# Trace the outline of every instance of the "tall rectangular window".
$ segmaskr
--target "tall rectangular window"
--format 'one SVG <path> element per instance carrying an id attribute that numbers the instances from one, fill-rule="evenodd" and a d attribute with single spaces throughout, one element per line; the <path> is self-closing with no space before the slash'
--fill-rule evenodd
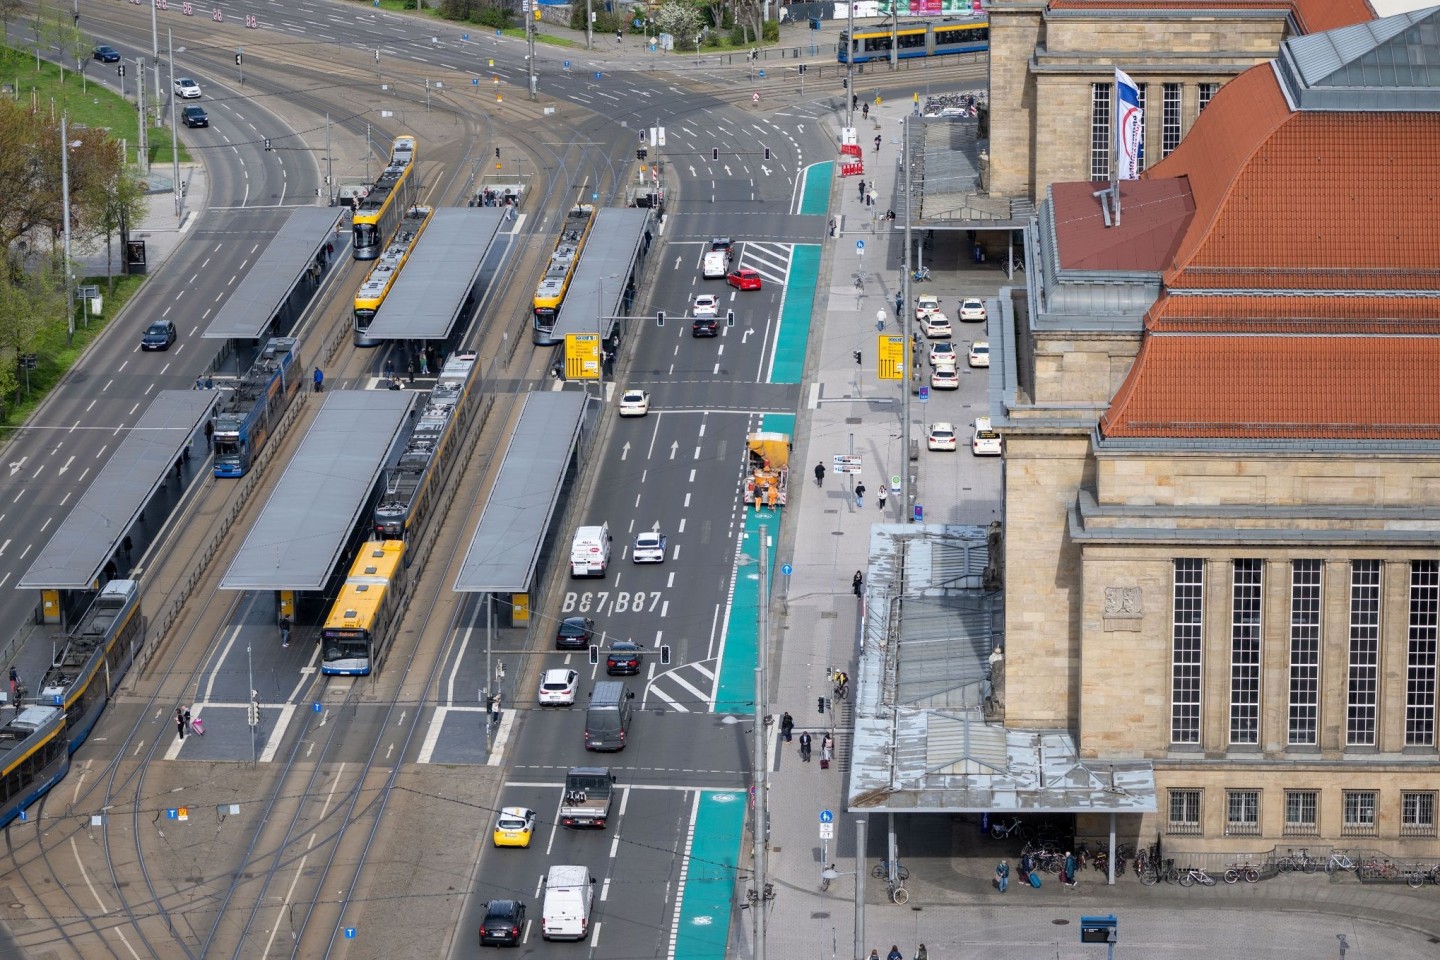
<path id="1" fill-rule="evenodd" d="M 1317 744 L 1320 659 L 1321 584 L 1321 561 L 1308 559 L 1294 561 L 1291 566 L 1289 692 L 1288 739 L 1289 744 Z"/>
<path id="2" fill-rule="evenodd" d="M 1436 837 L 1435 808 L 1435 793 L 1428 792 L 1402 792 L 1401 830 L 1399 834 L 1403 837 Z"/>
<path id="3" fill-rule="evenodd" d="M 1373 791 L 1344 791 L 1343 796 L 1342 836 L 1374 836 L 1377 830 L 1376 811 L 1377 794 Z"/>
<path id="4" fill-rule="evenodd" d="M 1202 631 L 1203 623 L 1203 560 L 1196 558 L 1182 558 L 1174 561 L 1175 578 L 1172 623 L 1172 743 L 1199 743 L 1200 732 Z"/>
<path id="5" fill-rule="evenodd" d="M 1432 560 L 1411 562 L 1410 602 L 1407 659 L 1405 734 L 1407 745 L 1433 745 L 1435 728 L 1437 631 L 1437 603 L 1440 599 L 1440 563 Z"/>
<path id="6" fill-rule="evenodd" d="M 1208 104 L 1218 91 L 1220 83 L 1202 83 L 1198 84 L 1199 100 L 1198 109 L 1202 111 Z"/>
<path id="7" fill-rule="evenodd" d="M 1198 836 L 1202 834 L 1201 807 L 1202 792 L 1197 789 L 1172 789 L 1168 791 L 1169 817 L 1167 833 L 1174 835 Z"/>
<path id="8" fill-rule="evenodd" d="M 1318 792 L 1309 790 L 1286 791 L 1285 798 L 1285 818 L 1283 830 L 1285 836 L 1313 836 L 1318 835 L 1317 811 L 1318 807 Z"/>
<path id="9" fill-rule="evenodd" d="M 1236 744 L 1256 744 L 1259 739 L 1259 727 L 1262 583 L 1263 561 L 1255 558 L 1237 559 L 1232 564 L 1232 597 L 1230 707 L 1230 742 Z"/>
<path id="10" fill-rule="evenodd" d="M 1110 176 L 1110 167 L 1112 144 L 1112 83 L 1093 83 L 1092 88 L 1092 147 L 1090 173 L 1092 180 L 1107 180 Z"/>
<path id="11" fill-rule="evenodd" d="M 1379 649 L 1380 576 L 1381 565 L 1379 560 L 1360 560 L 1351 563 L 1350 610 L 1347 693 L 1347 745 L 1374 745 L 1376 741 L 1376 723 Z"/>
<path id="12" fill-rule="evenodd" d="M 1146 164 L 1146 154 L 1145 150 L 1147 125 L 1145 121 L 1146 113 L 1147 83 L 1137 83 L 1138 95 L 1138 100 L 1142 121 L 1142 125 L 1136 167 L 1137 171 L 1144 171 Z"/>
<path id="13" fill-rule="evenodd" d="M 1181 102 L 1182 86 L 1178 83 L 1164 83 L 1163 88 L 1162 127 L 1162 159 L 1177 147 L 1181 139 Z"/>
<path id="14" fill-rule="evenodd" d="M 1260 835 L 1259 812 L 1259 792 L 1254 790 L 1229 790 L 1227 794 L 1227 817 L 1226 834 L 1237 836 L 1256 836 Z"/>

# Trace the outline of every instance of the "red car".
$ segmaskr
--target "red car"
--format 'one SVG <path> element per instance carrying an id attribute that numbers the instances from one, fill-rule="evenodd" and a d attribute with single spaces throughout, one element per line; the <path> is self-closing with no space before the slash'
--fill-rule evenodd
<path id="1" fill-rule="evenodd" d="M 762 286 L 762 280 L 760 275 L 756 270 L 749 268 L 740 268 L 731 272 L 727 277 L 727 282 L 730 286 L 735 287 L 743 291 L 748 290 L 760 290 Z"/>

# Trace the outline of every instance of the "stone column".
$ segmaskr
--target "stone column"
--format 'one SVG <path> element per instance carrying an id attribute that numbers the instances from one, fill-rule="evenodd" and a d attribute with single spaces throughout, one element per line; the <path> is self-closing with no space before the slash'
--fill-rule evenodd
<path id="1" fill-rule="evenodd" d="M 1264 568 L 1264 582 L 1263 629 L 1261 659 L 1261 718 L 1260 743 L 1266 754 L 1279 754 L 1285 751 L 1288 741 L 1290 612 L 1290 563 L 1285 559 L 1267 561 Z"/>
<path id="2" fill-rule="evenodd" d="M 1321 654 L 1319 740 L 1322 752 L 1329 757 L 1336 757 L 1345 747 L 1346 711 L 1348 680 L 1350 563 L 1345 560 L 1326 560 L 1322 586 Z"/>

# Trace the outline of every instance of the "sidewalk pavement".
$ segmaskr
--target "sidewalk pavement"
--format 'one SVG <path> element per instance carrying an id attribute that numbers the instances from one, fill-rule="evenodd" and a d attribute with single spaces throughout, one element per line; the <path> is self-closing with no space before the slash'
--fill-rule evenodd
<path id="1" fill-rule="evenodd" d="M 1217 888 L 1142 887 L 1131 873 L 1110 888 L 1088 871 L 1075 891 L 1046 878 L 1041 890 L 1012 886 L 1003 896 L 990 883 L 997 860 L 1017 854 L 1010 844 L 981 839 L 978 815 L 897 817 L 902 859 L 911 871 L 909 903 L 896 907 L 869 871 L 883 856 L 888 817 L 869 817 L 866 854 L 855 857 L 855 817 L 845 811 L 851 701 L 838 701 L 831 716 L 817 713 L 817 698 L 832 696 L 829 674 L 837 667 L 855 675 L 860 609 L 850 585 L 853 572 L 865 569 L 873 524 L 905 522 L 898 494 L 880 512 L 873 491 L 902 468 L 899 384 L 876 380 L 876 311 L 888 313 L 886 332 L 895 333 L 894 296 L 899 284 L 903 235 L 870 215 L 895 207 L 901 119 L 911 106 L 903 101 L 873 109 L 859 128 L 867 183 L 878 181 L 875 207 L 861 205 L 857 177 L 837 179 L 831 207 L 842 228 L 825 246 L 814 311 L 825 320 L 816 327 L 807 366 L 819 392 L 797 419 L 790 513 L 794 551 L 775 560 L 794 564 L 772 637 L 771 714 L 792 713 L 796 743 L 781 743 L 777 719 L 770 763 L 770 878 L 776 893 L 767 913 L 766 953 L 791 960 L 852 957 L 855 873 L 865 885 L 865 938 L 856 958 L 897 945 L 907 959 L 925 942 L 930 960 L 1103 956 L 1077 940 L 1080 915 L 1114 913 L 1122 918 L 1121 943 L 1150 957 L 1267 955 L 1266 946 L 1327 956 L 1343 942 L 1350 958 L 1425 956 L 1440 928 L 1433 890 L 1361 884 L 1352 877 L 1297 876 Z M 968 382 L 958 394 L 911 405 L 911 435 L 919 444 L 920 489 L 928 521 L 981 525 L 999 517 L 999 506 L 968 490 L 981 465 L 963 447 L 988 392 Z M 962 295 L 994 296 L 1006 280 L 996 265 L 938 263 L 932 280 L 910 291 L 938 294 L 948 314 Z M 925 450 L 927 418 L 954 420 L 963 446 L 952 455 Z M 833 472 L 833 455 L 862 454 L 867 493 L 863 507 L 855 506 L 852 479 Z M 753 955 L 751 914 L 741 911 L 736 955 Z M 837 762 L 821 771 L 818 746 L 825 730 L 836 734 Z M 818 817 L 826 809 L 835 812 L 834 837 L 822 855 Z M 797 738 L 812 732 L 815 761 L 801 763 Z M 957 348 L 982 335 L 954 318 Z M 828 858 L 841 875 L 822 893 L 819 874 Z M 812 485 L 815 462 L 827 465 L 823 490 Z M 872 146 L 876 131 L 884 137 L 878 157 Z M 961 363 L 962 376 L 986 376 Z M 867 241 L 861 256 L 854 240 Z"/>
<path id="2" fill-rule="evenodd" d="M 204 213 L 209 201 L 207 172 L 199 162 L 180 165 L 180 180 L 185 186 L 182 211 L 178 216 L 173 188 L 146 194 L 147 211 L 130 230 L 130 240 L 143 240 L 146 245 L 146 272 L 152 275 L 172 257 L 184 237 Z M 125 252 L 117 233 L 108 252 L 103 238 L 90 248 L 74 250 L 74 258 L 81 265 L 77 272 L 82 277 L 93 278 L 123 275 Z M 172 167 L 153 168 L 153 173 L 168 184 L 172 178 Z"/>

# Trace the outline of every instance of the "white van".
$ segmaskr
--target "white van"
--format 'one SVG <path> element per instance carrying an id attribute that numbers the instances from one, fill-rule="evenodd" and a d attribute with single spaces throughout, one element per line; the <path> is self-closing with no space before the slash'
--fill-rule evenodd
<path id="1" fill-rule="evenodd" d="M 544 940 L 582 940 L 588 935 L 595 880 L 584 865 L 555 865 L 550 868 L 545 881 L 541 931 Z"/>
<path id="2" fill-rule="evenodd" d="M 725 251 L 712 251 L 705 254 L 702 263 L 702 274 L 705 279 L 723 278 L 727 275 L 728 259 Z"/>
<path id="3" fill-rule="evenodd" d="M 583 526 L 578 528 L 572 543 L 570 561 L 572 578 L 587 577 L 605 577 L 610 557 L 612 539 L 606 523 L 598 526 Z"/>

